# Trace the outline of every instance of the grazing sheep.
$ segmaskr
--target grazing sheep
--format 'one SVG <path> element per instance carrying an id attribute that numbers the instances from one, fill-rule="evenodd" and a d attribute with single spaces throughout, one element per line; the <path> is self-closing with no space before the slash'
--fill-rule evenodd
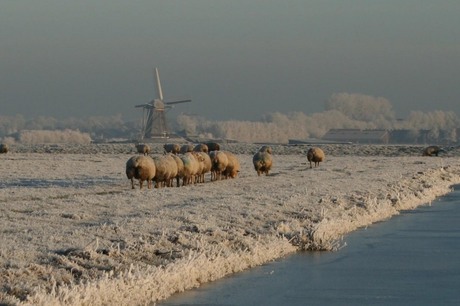
<path id="1" fill-rule="evenodd" d="M 7 153 L 9 150 L 9 148 L 7 144 L 3 143 L 1 143 L 0 146 L 0 153 Z"/>
<path id="2" fill-rule="evenodd" d="M 205 174 L 211 171 L 212 165 L 210 157 L 207 153 L 203 152 L 194 152 L 195 157 L 197 157 L 197 159 L 200 163 L 201 165 L 200 172 L 198 175 L 197 179 L 197 183 L 204 183 L 205 181 Z"/>
<path id="3" fill-rule="evenodd" d="M 267 151 L 258 151 L 253 157 L 253 162 L 254 168 L 260 177 L 261 173 L 265 173 L 265 175 L 268 175 L 271 168 L 273 164 L 273 159 L 271 154 Z"/>
<path id="4" fill-rule="evenodd" d="M 315 166 L 315 167 L 319 166 L 319 163 L 323 161 L 324 161 L 325 157 L 323 150 L 317 147 L 312 147 L 314 148 L 310 148 L 307 153 L 307 158 L 310 164 L 310 168 L 312 168 L 312 162 L 314 162 Z"/>
<path id="5" fill-rule="evenodd" d="M 203 144 L 199 144 L 194 147 L 193 151 L 196 152 L 203 152 L 208 153 L 209 150 L 207 145 L 202 143 Z"/>
<path id="6" fill-rule="evenodd" d="M 184 175 L 184 164 L 182 160 L 179 156 L 172 154 L 171 155 L 171 156 L 175 161 L 177 165 L 176 185 L 178 188 L 180 185 L 180 180 L 183 179 Z"/>
<path id="7" fill-rule="evenodd" d="M 165 151 L 165 153 L 169 153 L 176 154 L 180 153 L 180 145 L 178 144 L 165 144 L 163 147 Z"/>
<path id="8" fill-rule="evenodd" d="M 272 154 L 272 148 L 269 146 L 265 145 L 261 147 L 258 152 L 266 152 L 270 154 Z"/>
<path id="9" fill-rule="evenodd" d="M 221 180 L 222 176 L 222 174 L 225 170 L 227 168 L 228 162 L 228 158 L 226 154 L 222 151 L 210 151 L 209 154 L 211 161 L 211 181 L 214 180 Z"/>
<path id="10" fill-rule="evenodd" d="M 208 152 L 214 151 L 218 151 L 220 150 L 220 146 L 219 143 L 213 142 L 207 142 L 206 144 L 208 148 Z"/>
<path id="11" fill-rule="evenodd" d="M 139 179 L 140 190 L 143 186 L 143 181 L 147 181 L 147 186 L 149 190 L 152 186 L 152 181 L 156 173 L 156 169 L 155 164 L 152 158 L 148 156 L 133 156 L 127 161 L 126 166 L 126 174 L 128 178 L 131 182 L 132 189 L 135 189 L 134 184 L 134 179 Z"/>
<path id="12" fill-rule="evenodd" d="M 149 145 L 140 143 L 136 145 L 137 152 L 144 155 L 148 155 L 150 153 L 151 149 Z"/>
<path id="13" fill-rule="evenodd" d="M 183 186 L 190 185 L 188 184 L 194 183 L 195 179 L 195 177 L 199 171 L 200 165 L 194 154 L 192 152 L 188 152 L 180 156 L 181 160 L 182 160 L 184 165 L 183 182 Z"/>
<path id="14" fill-rule="evenodd" d="M 163 186 L 171 187 L 173 179 L 176 178 L 178 171 L 177 164 L 170 154 L 166 155 L 158 156 L 153 159 L 155 163 L 156 169 L 156 173 L 154 178 L 155 184 L 155 188 L 159 188 Z"/>
<path id="15" fill-rule="evenodd" d="M 186 145 L 182 145 L 180 149 L 180 153 L 183 154 L 187 153 L 188 152 L 192 152 L 194 148 L 195 147 L 191 144 L 184 144 Z"/>
<path id="16" fill-rule="evenodd" d="M 221 151 L 223 152 L 227 155 L 228 161 L 228 162 L 227 166 L 223 172 L 225 178 L 236 178 L 240 170 L 240 165 L 239 161 L 236 156 L 232 153 L 227 151 Z"/>
<path id="17" fill-rule="evenodd" d="M 425 148 L 423 152 L 423 156 L 438 156 L 439 153 L 443 151 L 440 147 L 436 146 L 429 146 Z"/>

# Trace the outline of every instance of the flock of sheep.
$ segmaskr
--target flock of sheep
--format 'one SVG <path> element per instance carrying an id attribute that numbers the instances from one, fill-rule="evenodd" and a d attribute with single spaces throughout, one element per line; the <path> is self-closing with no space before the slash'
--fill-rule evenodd
<path id="1" fill-rule="evenodd" d="M 181 146 L 178 144 L 164 144 L 165 155 L 150 157 L 149 155 L 151 148 L 146 144 L 140 144 L 136 145 L 137 152 L 141 154 L 133 156 L 126 162 L 126 175 L 131 181 L 131 186 L 134 190 L 134 179 L 139 180 L 139 185 L 142 190 L 143 182 L 147 181 L 147 187 L 152 189 L 154 181 L 156 188 L 163 187 L 173 187 L 175 182 L 176 187 L 205 182 L 205 173 L 211 173 L 211 181 L 232 178 L 236 178 L 240 170 L 240 163 L 236 155 L 227 151 L 221 151 L 218 143 L 211 142 L 194 145 L 188 144 Z M 259 177 L 262 174 L 268 175 L 273 165 L 272 149 L 268 146 L 263 146 L 253 155 L 253 166 Z M 307 158 L 310 164 L 310 168 L 319 166 L 320 162 L 324 161 L 325 157 L 323 150 L 317 147 L 308 149 Z M 430 146 L 425 148 L 422 154 L 424 156 L 436 156 L 444 150 L 437 146 Z M 0 153 L 7 153 L 9 150 L 8 144 L 0 143 Z"/>
<path id="2" fill-rule="evenodd" d="M 126 164 L 126 175 L 131 181 L 131 188 L 135 189 L 134 180 L 139 180 L 140 189 L 142 189 L 144 182 L 147 181 L 147 187 L 150 188 L 155 184 L 155 188 L 165 187 L 182 186 L 205 182 L 205 173 L 211 173 L 211 181 L 232 178 L 236 178 L 240 170 L 240 163 L 236 155 L 227 151 L 221 151 L 218 143 L 204 143 L 196 145 L 192 145 L 164 144 L 165 155 L 149 157 L 150 147 L 146 144 L 138 144 L 136 147 L 139 154 L 131 157 Z M 272 149 L 268 146 L 263 146 L 253 155 L 253 166 L 259 177 L 262 174 L 268 175 L 273 165 Z M 317 167 L 324 159 L 324 152 L 319 148 L 311 148 L 308 152 L 307 157 L 311 167 L 313 162 Z"/>

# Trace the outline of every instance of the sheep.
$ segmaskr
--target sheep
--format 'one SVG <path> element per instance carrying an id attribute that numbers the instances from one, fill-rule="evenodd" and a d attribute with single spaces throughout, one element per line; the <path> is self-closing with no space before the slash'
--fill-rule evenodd
<path id="1" fill-rule="evenodd" d="M 166 144 L 163 146 L 165 153 L 169 153 L 176 154 L 180 153 L 180 145 L 178 144 Z"/>
<path id="2" fill-rule="evenodd" d="M 272 154 L 272 148 L 269 146 L 265 145 L 261 147 L 258 151 L 259 152 L 266 152 L 270 154 Z"/>
<path id="3" fill-rule="evenodd" d="M 190 185 L 188 184 L 194 183 L 195 177 L 199 170 L 200 165 L 198 161 L 192 152 L 188 152 L 180 156 L 181 160 L 182 160 L 184 165 L 183 180 L 183 186 Z"/>
<path id="4" fill-rule="evenodd" d="M 184 144 L 186 145 L 182 145 L 180 149 L 180 153 L 183 154 L 187 153 L 188 152 L 192 152 L 194 148 L 195 147 L 191 144 Z"/>
<path id="5" fill-rule="evenodd" d="M 434 156 L 432 155 L 438 156 L 439 153 L 443 151 L 440 147 L 436 146 L 429 146 L 425 148 L 423 152 L 423 156 Z"/>
<path id="6" fill-rule="evenodd" d="M 172 180 L 177 176 L 178 170 L 176 161 L 172 158 L 171 153 L 167 155 L 158 156 L 153 159 L 155 163 L 156 169 L 156 173 L 154 178 L 155 184 L 155 188 L 159 188 L 163 186 L 172 187 Z"/>
<path id="7" fill-rule="evenodd" d="M 312 162 L 314 162 L 315 166 L 315 167 L 319 166 L 319 163 L 323 161 L 324 161 L 325 157 L 323 150 L 317 147 L 312 147 L 314 148 L 310 148 L 307 153 L 307 158 L 310 164 L 310 168 L 312 168 Z"/>
<path id="8" fill-rule="evenodd" d="M 140 143 L 136 145 L 137 152 L 144 155 L 148 155 L 150 153 L 151 149 L 149 145 L 141 143 Z"/>
<path id="9" fill-rule="evenodd" d="M 210 151 L 209 154 L 211 161 L 211 181 L 214 180 L 221 180 L 222 176 L 222 174 L 225 170 L 227 168 L 228 162 L 228 158 L 224 151 Z"/>
<path id="10" fill-rule="evenodd" d="M 147 187 L 149 190 L 152 186 L 152 181 L 156 173 L 156 167 L 154 162 L 152 158 L 148 156 L 133 156 L 127 161 L 126 166 L 126 173 L 127 177 L 131 180 L 131 185 L 132 189 L 135 189 L 134 184 L 134 178 L 139 180 L 140 190 L 143 186 L 143 181 L 147 181 Z"/>
<path id="11" fill-rule="evenodd" d="M 205 143 L 208 148 L 208 152 L 214 151 L 218 151 L 220 150 L 220 146 L 219 143 L 213 142 L 209 142 Z"/>
<path id="12" fill-rule="evenodd" d="M 202 156 L 198 154 L 200 152 L 194 152 L 191 152 L 197 162 L 197 166 L 196 171 L 194 178 L 193 183 L 200 183 L 201 181 L 202 174 L 204 169 L 204 160 Z"/>
<path id="13" fill-rule="evenodd" d="M 261 173 L 265 173 L 265 175 L 268 175 L 271 168 L 273 164 L 273 159 L 271 153 L 271 148 L 269 148 L 270 150 L 265 149 L 267 148 L 262 147 L 263 151 L 259 151 L 253 155 L 253 162 L 254 168 L 257 173 L 258 177 L 259 175 L 260 177 Z"/>
<path id="14" fill-rule="evenodd" d="M 184 175 L 184 164 L 182 160 L 179 156 L 172 154 L 171 155 L 171 156 L 175 161 L 177 165 L 176 185 L 178 188 L 180 185 L 180 180 L 183 179 Z"/>
<path id="15" fill-rule="evenodd" d="M 227 156 L 228 162 L 227 166 L 223 172 L 225 178 L 236 178 L 240 170 L 240 165 L 239 161 L 236 156 L 232 153 L 227 151 L 223 151 Z"/>
<path id="16" fill-rule="evenodd" d="M 196 152 L 203 152 L 208 153 L 209 150 L 207 145 L 202 143 L 201 144 L 197 144 L 194 148 L 193 151 Z"/>
<path id="17" fill-rule="evenodd" d="M 9 148 L 7 144 L 3 143 L 1 143 L 0 146 L 0 153 L 7 153 L 9 150 Z"/>
<path id="18" fill-rule="evenodd" d="M 193 152 L 195 156 L 200 163 L 201 165 L 200 169 L 200 173 L 198 173 L 197 182 L 198 183 L 204 183 L 205 181 L 205 174 L 211 171 L 212 165 L 211 160 L 208 154 L 204 152 Z"/>

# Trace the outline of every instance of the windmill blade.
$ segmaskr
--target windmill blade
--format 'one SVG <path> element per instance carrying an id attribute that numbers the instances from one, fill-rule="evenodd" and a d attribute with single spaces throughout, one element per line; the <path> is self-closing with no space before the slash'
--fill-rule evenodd
<path id="1" fill-rule="evenodd" d="M 157 91 L 158 95 L 158 98 L 161 100 L 163 100 L 163 95 L 160 81 L 158 68 L 155 68 L 155 72 L 156 86 Z"/>
<path id="2" fill-rule="evenodd" d="M 151 104 L 146 103 L 144 104 L 135 105 L 136 108 L 142 107 L 145 108 L 153 108 L 153 105 Z"/>
<path id="3" fill-rule="evenodd" d="M 165 104 L 170 105 L 176 104 L 183 103 L 191 102 L 191 99 L 187 99 L 185 100 L 181 100 L 166 102 L 164 102 Z"/>

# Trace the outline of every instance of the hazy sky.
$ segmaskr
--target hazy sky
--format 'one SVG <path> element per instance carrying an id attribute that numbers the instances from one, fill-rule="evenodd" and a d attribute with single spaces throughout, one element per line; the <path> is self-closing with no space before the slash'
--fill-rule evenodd
<path id="1" fill-rule="evenodd" d="M 141 111 L 133 105 L 149 102 L 156 96 L 153 75 L 154 66 L 159 68 L 165 99 L 192 98 L 192 103 L 179 105 L 170 112 L 172 116 L 182 112 L 191 113 L 218 120 L 226 119 L 257 120 L 263 113 L 299 111 L 309 114 L 324 111 L 324 101 L 334 93 L 345 92 L 384 97 L 391 102 L 398 117 L 405 117 L 411 110 L 430 111 L 435 110 L 454 111 L 460 116 L 460 1 L 430 0 L 296 0 L 271 1 L 267 0 L 166 0 L 162 1 L 88 0 L 71 1 L 57 0 L 0 0 L 0 115 L 51 116 L 59 118 L 122 114 L 125 120 L 134 120 L 141 117 Z"/>

